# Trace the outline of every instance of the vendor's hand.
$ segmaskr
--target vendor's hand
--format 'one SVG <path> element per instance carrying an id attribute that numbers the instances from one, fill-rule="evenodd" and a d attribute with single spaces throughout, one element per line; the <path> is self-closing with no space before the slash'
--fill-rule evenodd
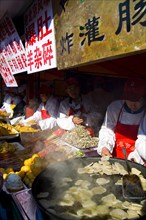
<path id="1" fill-rule="evenodd" d="M 83 119 L 80 118 L 75 116 L 74 118 L 73 116 L 73 120 L 72 118 L 73 123 L 79 125 L 83 123 Z"/>
<path id="2" fill-rule="evenodd" d="M 26 126 L 25 125 L 23 121 L 19 121 L 18 125 L 22 126 Z"/>
<path id="3" fill-rule="evenodd" d="M 144 164 L 144 161 L 139 154 L 136 149 L 128 155 L 128 160 L 131 160 L 132 162 L 141 163 L 139 164 Z"/>
<path id="4" fill-rule="evenodd" d="M 109 148 L 103 147 L 101 153 L 102 158 L 103 156 L 107 156 L 112 157 L 112 155 L 108 149 Z"/>

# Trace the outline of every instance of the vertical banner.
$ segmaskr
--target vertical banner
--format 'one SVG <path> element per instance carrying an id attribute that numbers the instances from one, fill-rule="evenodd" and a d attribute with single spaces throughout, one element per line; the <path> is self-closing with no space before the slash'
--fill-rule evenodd
<path id="1" fill-rule="evenodd" d="M 16 30 L 11 18 L 10 18 L 7 13 L 0 21 L 0 53 L 1 57 L 4 57 L 5 61 L 6 64 L 12 74 L 20 73 L 26 71 L 26 61 L 25 50 L 21 40 Z M 1 68 L 6 68 L 4 67 L 3 67 L 3 63 L 1 63 Z"/>
<path id="2" fill-rule="evenodd" d="M 5 61 L 4 55 L 3 57 L 0 53 L 0 73 L 7 87 L 18 87 L 17 83 L 15 79 L 15 78 L 11 72 L 11 71 L 8 65 L 7 64 L 6 59 Z"/>
<path id="3" fill-rule="evenodd" d="M 52 8 L 52 4 L 51 0 L 36 0 L 33 4 L 28 10 L 25 14 L 24 18 L 25 26 L 25 44 L 27 60 L 27 71 L 28 73 L 32 73 L 40 71 L 49 69 L 57 67 L 56 66 L 56 46 L 55 42 L 54 25 L 53 13 Z"/>

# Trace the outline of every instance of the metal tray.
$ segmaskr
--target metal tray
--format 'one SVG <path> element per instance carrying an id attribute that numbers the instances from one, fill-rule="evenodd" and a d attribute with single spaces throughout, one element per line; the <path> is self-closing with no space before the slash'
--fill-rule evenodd
<path id="1" fill-rule="evenodd" d="M 97 146 L 93 146 L 88 148 L 80 148 L 76 146 L 74 146 L 62 140 L 61 139 L 62 143 L 63 143 L 75 150 L 85 153 L 92 152 L 93 151 L 97 151 Z"/>
<path id="2" fill-rule="evenodd" d="M 13 139 L 19 136 L 21 134 L 19 133 L 15 134 L 13 134 L 5 136 L 0 136 L 0 140 L 6 140 Z"/>
<path id="3" fill-rule="evenodd" d="M 24 220 L 31 220 L 29 219 L 38 220 L 36 219 L 40 220 L 43 220 L 42 216 L 38 208 L 36 203 L 33 198 L 31 191 L 31 189 L 27 189 L 27 188 L 25 189 L 20 191 L 12 194 L 12 197 L 17 207 L 22 215 Z"/>
<path id="4" fill-rule="evenodd" d="M 18 171 L 18 169 L 19 171 L 23 163 L 23 160 L 22 162 L 21 157 L 19 157 L 19 152 L 23 151 L 25 148 L 18 142 L 11 142 L 12 145 L 13 143 L 16 147 L 16 151 L 12 153 L 8 152 L 3 154 L 0 154 L 0 167 L 4 168 L 5 169 L 9 168 L 7 167 L 12 167 L 13 169 Z"/>
<path id="5" fill-rule="evenodd" d="M 16 150 L 21 150 L 26 149 L 18 142 L 12 142 L 9 144 L 12 144 L 16 146 Z M 0 141 L 0 143 L 3 143 L 7 141 L 2 141 L 4 140 Z"/>

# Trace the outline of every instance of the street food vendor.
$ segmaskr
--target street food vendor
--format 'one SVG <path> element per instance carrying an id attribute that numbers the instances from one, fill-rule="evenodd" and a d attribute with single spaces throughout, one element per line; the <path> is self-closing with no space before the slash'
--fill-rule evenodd
<path id="1" fill-rule="evenodd" d="M 123 150 L 121 149 L 126 148 L 126 151 L 128 159 L 139 163 L 144 164 L 142 157 L 143 152 L 146 160 L 146 150 L 145 145 L 146 147 L 145 140 L 141 146 L 140 136 L 144 140 L 146 139 L 146 122 L 144 125 L 145 113 L 146 109 L 144 97 L 146 92 L 146 83 L 144 80 L 135 78 L 137 79 L 129 79 L 125 82 L 123 96 L 123 100 L 117 100 L 113 102 L 108 106 L 103 124 L 99 132 L 99 142 L 97 151 L 99 155 L 103 156 L 107 155 L 111 157 L 124 158 Z"/>
<path id="2" fill-rule="evenodd" d="M 71 77 L 66 80 L 66 91 L 68 95 L 69 96 L 62 101 L 61 101 L 58 113 L 57 123 L 59 127 L 66 130 L 70 130 L 74 128 L 77 125 L 85 125 L 86 127 L 90 127 L 94 132 L 93 127 L 95 126 L 96 122 L 95 118 L 99 118 L 101 116 L 95 111 L 94 110 L 93 103 L 89 102 L 89 101 L 86 97 L 86 95 L 82 95 L 80 91 L 80 85 L 78 79 L 75 77 Z"/>
<path id="3" fill-rule="evenodd" d="M 1 108 L 2 111 L 5 111 L 11 115 L 8 117 L 12 118 L 13 116 L 15 107 L 21 102 L 21 99 L 19 95 L 17 95 L 17 93 L 16 88 L 9 88 L 8 87 L 7 92 L 4 98 L 3 106 Z"/>
<path id="4" fill-rule="evenodd" d="M 26 119 L 22 120 L 20 123 L 20 124 L 25 126 L 26 125 L 30 125 L 31 120 L 32 121 L 35 121 L 36 125 L 42 130 L 48 129 L 49 128 L 51 129 L 58 124 L 56 124 L 56 119 L 58 111 L 58 108 L 59 106 L 57 98 L 53 96 L 52 91 L 52 87 L 50 87 L 46 85 L 42 85 L 42 86 L 39 91 L 40 95 L 41 102 L 38 108 L 34 114 Z"/>

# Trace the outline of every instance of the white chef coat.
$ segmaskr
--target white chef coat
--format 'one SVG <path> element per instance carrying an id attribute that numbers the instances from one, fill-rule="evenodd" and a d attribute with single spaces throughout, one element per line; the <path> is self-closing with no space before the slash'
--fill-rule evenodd
<path id="1" fill-rule="evenodd" d="M 87 98 L 86 95 L 82 95 L 80 99 L 76 104 L 74 100 L 73 99 L 70 103 L 70 97 L 65 98 L 60 104 L 59 110 L 58 113 L 57 123 L 59 127 L 66 130 L 70 130 L 74 128 L 75 126 L 75 125 L 72 120 L 74 116 L 76 116 L 86 118 L 86 120 L 85 125 L 91 127 L 91 128 L 95 127 L 98 123 L 98 120 L 100 120 L 102 115 L 95 111 L 94 106 Z M 75 115 L 69 115 L 70 108 L 71 108 L 74 110 L 80 109 L 76 111 Z M 81 112 L 80 108 L 83 107 L 84 111 L 82 112 Z"/>
<path id="2" fill-rule="evenodd" d="M 5 98 L 4 99 L 3 105 L 2 108 L 4 110 L 8 113 L 10 113 L 10 117 L 14 116 L 13 115 L 13 109 L 11 107 L 12 105 L 16 105 L 20 103 L 21 102 L 21 98 L 18 96 L 14 96 L 14 97 L 10 95 L 7 94 Z"/>
<path id="3" fill-rule="evenodd" d="M 21 121 L 24 125 L 27 125 L 28 122 L 32 120 L 36 121 L 36 124 L 37 122 L 40 127 L 42 131 L 43 130 L 50 128 L 51 129 L 55 126 L 57 125 L 56 119 L 58 111 L 59 104 L 57 99 L 53 96 L 51 96 L 46 103 L 46 105 L 43 104 L 45 103 L 42 103 L 40 104 L 38 109 L 37 110 L 33 115 L 26 119 Z M 42 109 L 46 109 L 50 116 L 51 116 L 50 118 L 42 119 L 41 111 Z"/>
<path id="4" fill-rule="evenodd" d="M 141 164 L 146 163 L 146 113 L 144 117 L 144 118 L 141 123 L 139 128 L 138 135 L 138 139 L 136 140 L 135 147 L 136 148 L 133 154 L 134 154 L 133 156 L 138 157 Z M 132 155 L 130 156 L 132 157 Z"/>
<path id="5" fill-rule="evenodd" d="M 102 126 L 99 132 L 99 141 L 97 151 L 100 156 L 103 147 L 107 147 L 111 154 L 112 153 L 115 146 L 115 129 L 120 111 L 122 107 L 122 110 L 119 120 L 122 124 L 134 125 L 138 125 L 140 121 L 144 114 L 144 109 L 142 112 L 134 114 L 129 113 L 123 108 L 124 100 L 118 100 L 114 101 L 108 106 L 104 121 Z M 145 159 L 146 157 L 146 115 L 141 122 L 138 132 L 138 138 L 135 143 L 135 147 L 136 147 L 135 151 L 129 154 L 128 159 L 136 159 L 136 162 L 143 164 L 144 162 L 141 156 L 142 156 L 145 151 Z M 142 144 L 141 144 L 143 141 L 143 147 Z"/>

